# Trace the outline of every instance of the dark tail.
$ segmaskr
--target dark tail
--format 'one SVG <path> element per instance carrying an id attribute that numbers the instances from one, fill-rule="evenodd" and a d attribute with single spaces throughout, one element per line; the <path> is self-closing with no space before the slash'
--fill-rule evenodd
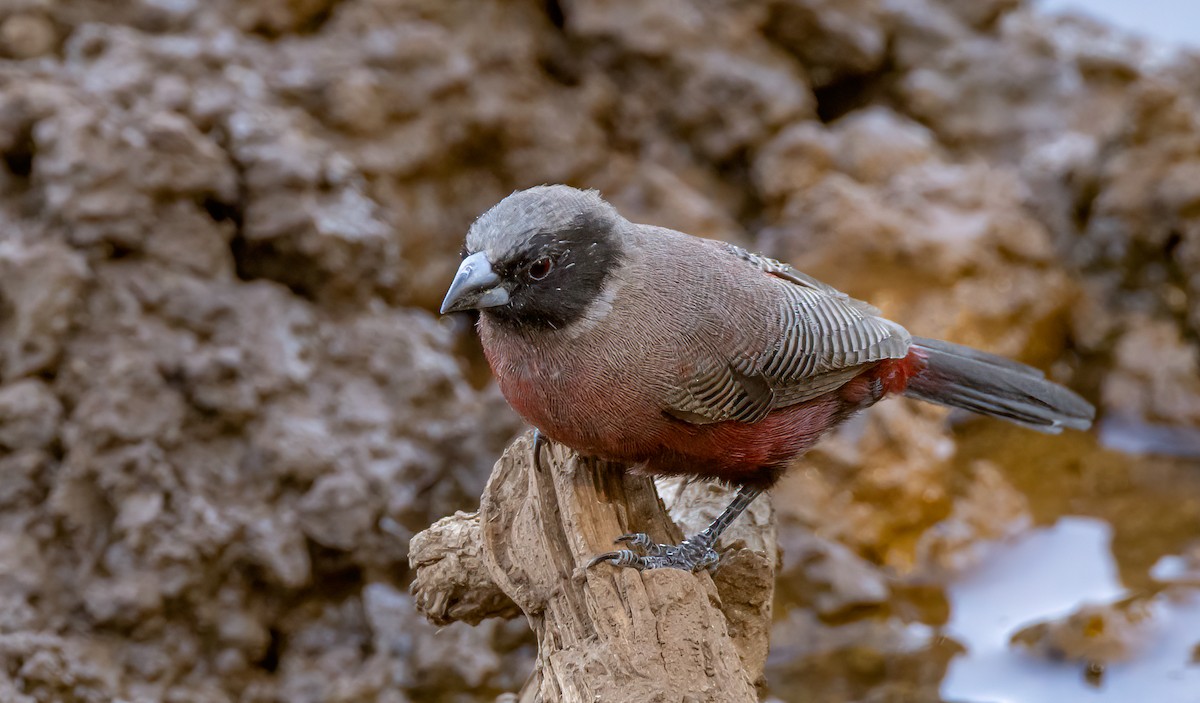
<path id="1" fill-rule="evenodd" d="M 1077 394 L 1046 379 L 1041 371 L 1029 366 L 971 348 L 942 341 L 914 337 L 912 349 L 925 362 L 925 368 L 909 379 L 905 395 L 930 402 L 1000 418 L 1047 433 L 1058 433 L 1065 427 L 1083 430 L 1090 427 L 1095 413 L 1093 406 Z"/>

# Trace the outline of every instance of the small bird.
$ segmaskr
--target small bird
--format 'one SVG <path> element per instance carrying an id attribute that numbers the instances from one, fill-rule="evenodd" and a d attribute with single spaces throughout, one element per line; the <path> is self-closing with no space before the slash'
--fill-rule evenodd
<path id="1" fill-rule="evenodd" d="M 900 394 L 1000 418 L 1044 432 L 1089 428 L 1095 409 L 1080 396 L 1046 379 L 1038 369 L 968 347 L 914 336 L 873 307 L 782 263 L 731 244 L 628 221 L 595 192 L 555 184 L 514 192 L 480 216 L 468 230 L 461 263 L 442 304 L 441 313 L 478 309 L 482 347 L 504 397 L 539 433 L 580 453 L 643 467 L 648 473 L 720 479 L 740 487 L 731 504 L 711 525 L 677 545 L 659 545 L 640 532 L 617 538 L 626 548 L 598 555 L 588 566 L 603 562 L 643 569 L 667 567 L 692 570 L 717 564 L 716 539 L 756 497 L 776 483 L 790 463 L 836 425 L 887 396 Z"/>

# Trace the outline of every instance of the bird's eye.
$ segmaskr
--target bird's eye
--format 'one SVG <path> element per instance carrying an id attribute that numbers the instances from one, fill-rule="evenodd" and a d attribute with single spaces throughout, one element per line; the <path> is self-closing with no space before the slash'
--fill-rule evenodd
<path id="1" fill-rule="evenodd" d="M 536 281 L 544 280 L 549 274 L 553 267 L 553 261 L 548 257 L 543 257 L 532 264 L 529 269 L 528 273 L 530 278 Z"/>

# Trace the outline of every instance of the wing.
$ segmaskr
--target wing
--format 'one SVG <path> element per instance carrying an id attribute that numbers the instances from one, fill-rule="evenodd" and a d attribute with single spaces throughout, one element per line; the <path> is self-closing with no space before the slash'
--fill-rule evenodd
<path id="1" fill-rule="evenodd" d="M 912 338 L 902 326 L 881 317 L 878 310 L 778 261 L 726 244 L 727 253 L 747 263 L 747 276 L 766 274 L 776 277 L 778 294 L 771 296 L 778 306 L 777 317 L 769 322 L 764 348 L 743 353 L 729 359 L 717 359 L 677 386 L 668 401 L 670 414 L 691 423 L 709 423 L 730 420 L 757 422 L 773 410 L 803 402 L 842 386 L 860 372 L 863 365 L 890 358 L 902 358 L 907 354 Z"/>

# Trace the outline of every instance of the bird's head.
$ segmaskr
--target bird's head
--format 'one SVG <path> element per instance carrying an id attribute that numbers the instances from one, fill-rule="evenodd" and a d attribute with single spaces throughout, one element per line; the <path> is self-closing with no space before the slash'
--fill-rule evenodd
<path id="1" fill-rule="evenodd" d="M 512 193 L 478 218 L 467 233 L 462 262 L 441 306 L 442 314 L 476 308 L 499 322 L 527 329 L 563 329 L 581 317 L 603 295 L 605 284 L 624 256 L 621 233 L 628 223 L 597 193 L 554 184 Z"/>

